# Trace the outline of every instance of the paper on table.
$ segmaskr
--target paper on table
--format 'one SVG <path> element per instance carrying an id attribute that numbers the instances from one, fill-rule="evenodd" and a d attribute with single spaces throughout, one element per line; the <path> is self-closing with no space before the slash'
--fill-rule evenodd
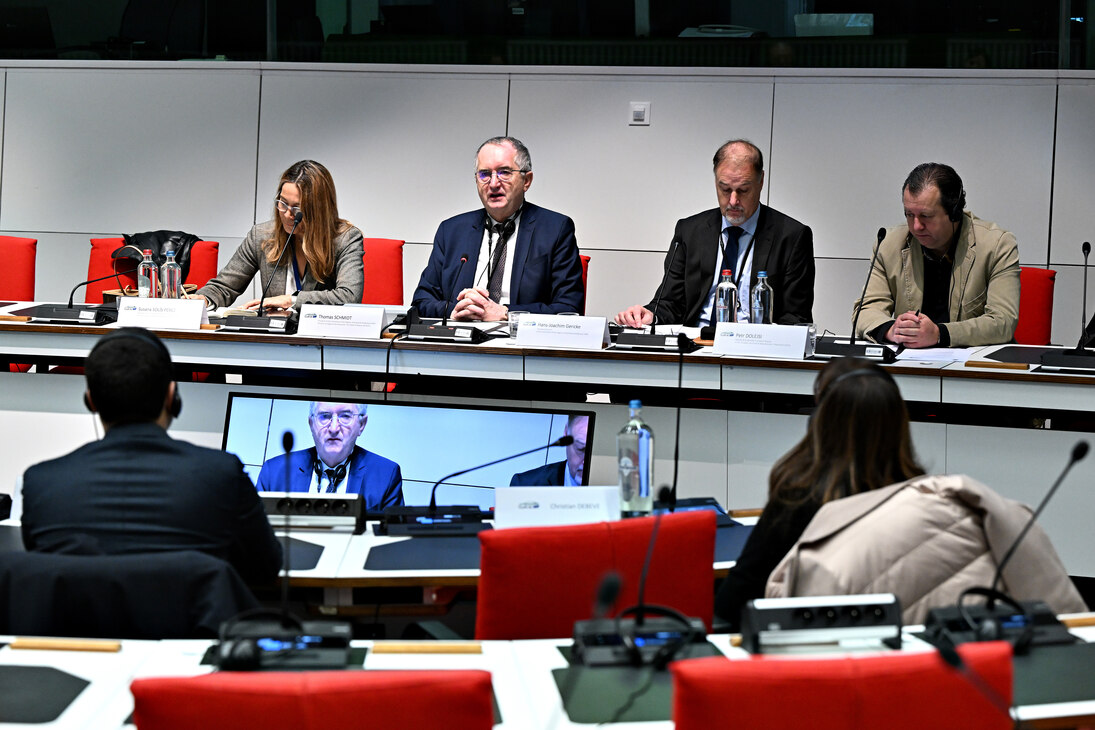
<path id="1" fill-rule="evenodd" d="M 966 348 L 926 348 L 924 349 L 906 349 L 897 355 L 897 360 L 903 360 L 923 362 L 965 362 L 974 351 Z"/>

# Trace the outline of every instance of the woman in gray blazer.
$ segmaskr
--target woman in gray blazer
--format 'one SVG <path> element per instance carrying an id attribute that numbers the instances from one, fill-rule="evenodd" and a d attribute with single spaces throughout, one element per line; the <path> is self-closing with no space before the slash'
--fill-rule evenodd
<path id="1" fill-rule="evenodd" d="M 258 272 L 260 291 L 268 287 L 263 306 L 269 311 L 290 310 L 304 304 L 337 304 L 361 302 L 363 287 L 363 237 L 360 230 L 338 216 L 335 187 L 329 171 L 322 165 L 309 159 L 292 164 L 281 176 L 274 202 L 274 219 L 254 226 L 225 267 L 193 296 L 219 307 L 228 306 L 236 300 Z M 243 306 L 256 310 L 260 300 L 252 299 Z M 286 254 L 285 247 L 291 233 L 291 250 Z"/>

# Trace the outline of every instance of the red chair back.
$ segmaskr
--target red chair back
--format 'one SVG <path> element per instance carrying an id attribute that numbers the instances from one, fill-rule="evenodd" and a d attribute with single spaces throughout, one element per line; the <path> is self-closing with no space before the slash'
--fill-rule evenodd
<path id="1" fill-rule="evenodd" d="M 476 670 L 351 672 L 353 671 L 241 673 L 223 672 L 192 677 L 137 678 L 130 687 L 134 698 L 134 720 L 138 730 L 190 730 L 194 728 L 236 730 L 333 730 L 365 728 L 372 730 L 398 730 L 433 727 L 440 723 L 454 730 L 491 730 L 493 721 L 490 673 Z"/>
<path id="2" fill-rule="evenodd" d="M 0 236 L 0 257 L 4 262 L 4 266 L 0 268 L 0 299 L 20 301 L 34 301 L 35 283 L 35 264 L 37 239 L 8 236 Z"/>
<path id="3" fill-rule="evenodd" d="M 136 289 L 135 261 L 127 258 L 119 259 L 111 258 L 112 253 L 126 243 L 123 237 L 111 237 L 109 238 L 92 238 L 89 259 L 87 280 L 94 279 L 116 273 L 116 277 L 89 284 L 85 289 L 85 303 L 103 303 L 103 291 L 121 288 Z M 191 247 L 189 271 L 183 284 L 194 284 L 199 287 L 203 286 L 216 275 L 219 250 L 219 243 L 215 241 L 198 241 Z"/>
<path id="4" fill-rule="evenodd" d="M 477 639 L 519 639 L 560 638 L 572 636 L 574 621 L 590 618 L 600 582 L 608 571 L 616 571 L 622 577 L 622 590 L 612 614 L 637 603 L 638 585 L 655 517 L 582 525 L 493 530 L 480 533 L 481 550 L 475 635 Z M 645 593 L 645 602 L 668 606 L 692 617 L 702 618 L 710 631 L 713 609 L 713 567 L 716 518 L 713 512 L 699 511 L 664 515 L 659 529 Z"/>
<path id="5" fill-rule="evenodd" d="M 1020 304 L 1017 325 L 1014 336 L 1016 343 L 1027 345 L 1049 345 L 1051 340 L 1053 298 L 1056 270 L 1027 267 L 1020 267 Z"/>
<path id="6" fill-rule="evenodd" d="M 403 240 L 376 238 L 365 238 L 363 259 L 364 271 L 364 285 L 362 299 L 362 304 L 393 305 L 401 305 L 403 301 Z"/>
<path id="7" fill-rule="evenodd" d="M 583 299 L 583 301 L 580 314 L 585 315 L 586 309 L 586 304 L 588 296 L 588 268 L 591 257 L 586 255 L 580 255 L 582 267 Z"/>
<path id="8" fill-rule="evenodd" d="M 712 730 L 716 728 L 764 728 L 768 730 L 851 730 L 904 729 L 963 730 L 970 728 L 1007 730 L 1013 726 L 1006 709 L 994 706 L 935 651 L 894 653 L 856 657 L 820 658 L 754 656 L 749 659 L 732 660 L 721 657 L 679 661 L 670 665 L 673 677 L 673 719 L 676 730 Z M 963 645 L 958 651 L 968 668 L 987 683 L 1006 707 L 1012 700 L 1011 647 L 1005 641 Z"/>

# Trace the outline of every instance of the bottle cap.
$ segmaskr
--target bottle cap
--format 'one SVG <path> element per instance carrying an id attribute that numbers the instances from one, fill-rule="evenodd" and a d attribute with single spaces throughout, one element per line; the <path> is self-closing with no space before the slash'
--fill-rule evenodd
<path id="1" fill-rule="evenodd" d="M 636 399 L 630 401 L 629 406 L 631 408 L 641 408 L 642 404 L 640 400 Z"/>
<path id="2" fill-rule="evenodd" d="M 767 272 L 762 270 L 758 272 L 758 278 L 761 277 L 767 277 Z"/>
<path id="3" fill-rule="evenodd" d="M 727 268 L 722 270 L 721 273 L 722 276 L 732 276 L 731 271 L 731 270 Z"/>
<path id="4" fill-rule="evenodd" d="M 143 252 L 144 255 L 151 255 L 152 253 L 151 249 L 144 249 Z"/>

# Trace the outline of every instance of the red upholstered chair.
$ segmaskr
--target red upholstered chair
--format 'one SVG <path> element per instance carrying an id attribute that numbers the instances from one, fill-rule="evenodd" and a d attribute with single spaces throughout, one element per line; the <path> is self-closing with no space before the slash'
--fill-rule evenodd
<path id="1" fill-rule="evenodd" d="M 365 728 L 372 730 L 404 730 L 442 726 L 456 730 L 491 730 L 493 719 L 490 673 L 477 670 L 454 670 L 446 671 L 356 671 L 235 673 L 223 672 L 192 677 L 148 678 L 135 680 L 130 687 L 135 700 L 134 720 L 138 730 L 283 730 L 333 730 Z"/>
<path id="2" fill-rule="evenodd" d="M 118 277 L 86 285 L 85 303 L 102 303 L 104 291 L 121 287 L 136 288 L 136 273 L 123 273 L 135 268 L 136 262 L 130 259 L 112 259 L 111 254 L 126 242 L 120 237 L 92 238 L 87 280 L 109 275 L 113 272 L 118 273 Z M 191 249 L 189 272 L 183 284 L 193 284 L 200 288 L 217 274 L 219 243 L 214 241 L 197 241 Z"/>
<path id="3" fill-rule="evenodd" d="M 995 706 L 935 652 L 903 652 L 869 656 L 825 658 L 755 656 L 746 660 L 731 660 L 721 657 L 679 661 L 670 665 L 673 676 L 673 719 L 676 730 L 714 730 L 718 728 L 764 728 L 768 730 L 878 730 L 922 730 L 1010 729 L 1013 725 L 1005 710 Z M 1005 641 L 964 645 L 958 649 L 967 667 L 986 682 L 1005 705 L 1010 704 L 1012 693 L 1011 647 Z"/>
<path id="4" fill-rule="evenodd" d="M 4 266 L 0 268 L 0 300 L 34 301 L 35 283 L 35 264 L 37 239 L 8 236 L 0 236 L 0 257 L 4 262 Z"/>
<path id="5" fill-rule="evenodd" d="M 480 533 L 481 550 L 475 635 L 477 639 L 516 639 L 561 638 L 572 635 L 574 621 L 590 617 L 599 584 L 607 571 L 616 571 L 622 578 L 622 590 L 612 614 L 636 603 L 639 579 L 655 517 L 582 525 L 491 530 Z M 690 616 L 702 618 L 710 631 L 713 609 L 713 566 L 716 519 L 713 512 L 699 511 L 665 515 L 659 529 L 645 593 L 645 602 L 668 606 Z"/>
<path id="6" fill-rule="evenodd" d="M 1034 345 L 1049 345 L 1051 338 L 1053 299 L 1056 270 L 1027 267 L 1020 267 L 1020 304 L 1017 325 L 1014 336 L 1017 344 Z"/>
<path id="7" fill-rule="evenodd" d="M 376 238 L 365 238 L 363 259 L 364 271 L 364 283 L 362 304 L 391 305 L 401 305 L 403 301 L 403 240 Z"/>
<path id="8" fill-rule="evenodd" d="M 0 268 L 0 300 L 11 301 L 34 301 L 35 283 L 35 264 L 37 239 L 8 236 L 0 236 L 0 260 L 4 261 L 4 266 Z M 29 364 L 10 363 L 9 368 L 11 372 L 27 372 L 30 368 Z"/>
<path id="9" fill-rule="evenodd" d="M 586 255 L 580 255 L 582 266 L 583 299 L 583 302 L 580 314 L 585 315 L 586 309 L 586 303 L 588 295 L 588 268 L 591 257 Z"/>

